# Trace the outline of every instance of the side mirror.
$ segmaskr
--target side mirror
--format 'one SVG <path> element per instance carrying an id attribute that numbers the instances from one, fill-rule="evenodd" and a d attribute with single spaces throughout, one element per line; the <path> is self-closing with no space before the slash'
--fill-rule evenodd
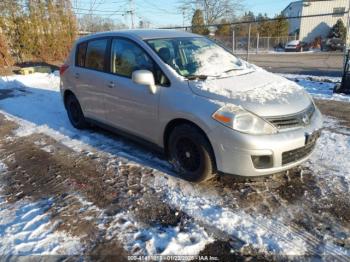
<path id="1" fill-rule="evenodd" d="M 154 94 L 156 93 L 157 89 L 155 82 L 154 76 L 152 72 L 148 70 L 137 70 L 132 73 L 132 81 L 137 84 L 148 86 L 151 93 Z"/>

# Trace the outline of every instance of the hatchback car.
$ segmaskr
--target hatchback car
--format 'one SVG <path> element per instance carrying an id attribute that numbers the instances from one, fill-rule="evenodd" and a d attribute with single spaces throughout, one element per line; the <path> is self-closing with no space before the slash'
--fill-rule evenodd
<path id="1" fill-rule="evenodd" d="M 285 46 L 285 52 L 300 52 L 309 51 L 310 49 L 309 45 L 304 42 L 298 41 L 300 40 L 295 40 L 288 42 Z"/>
<path id="2" fill-rule="evenodd" d="M 190 33 L 168 30 L 127 30 L 123 31 L 100 33 L 79 39 L 75 44 L 67 60 L 60 70 L 61 80 L 60 86 L 64 104 L 72 125 L 80 130 L 92 123 L 146 142 L 164 151 L 181 177 L 191 181 L 200 181 L 208 179 L 217 173 L 224 173 L 251 177 L 267 175 L 287 170 L 300 164 L 308 158 L 315 147 L 322 124 L 322 118 L 311 97 L 295 83 L 250 64 L 236 57 L 224 48 L 207 38 Z"/>

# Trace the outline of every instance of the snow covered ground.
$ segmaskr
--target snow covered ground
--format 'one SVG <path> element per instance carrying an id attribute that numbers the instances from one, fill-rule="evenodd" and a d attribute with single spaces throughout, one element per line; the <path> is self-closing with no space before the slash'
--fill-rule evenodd
<path id="1" fill-rule="evenodd" d="M 339 101 L 350 102 L 350 96 L 345 95 L 341 94 L 333 94 L 333 90 L 336 83 L 341 83 L 341 77 L 324 77 L 305 75 L 283 74 L 279 74 L 288 79 L 296 82 L 303 87 L 304 87 L 307 92 L 311 94 L 315 98 L 319 99 L 332 100 Z"/>
<path id="2" fill-rule="evenodd" d="M 335 238 L 340 234 L 345 238 L 350 238 L 350 229 L 332 220 L 331 231 L 320 238 L 313 233 L 293 225 L 291 219 L 303 205 L 283 203 L 287 200 L 278 200 L 281 206 L 275 210 L 271 207 L 273 214 L 267 215 L 259 210 L 261 203 L 253 203 L 253 209 L 245 209 L 239 198 L 243 195 L 249 196 L 249 185 L 244 185 L 239 191 L 190 184 L 175 177 L 168 163 L 156 154 L 120 138 L 112 137 L 107 134 L 90 131 L 80 131 L 73 128 L 69 122 L 59 94 L 59 78 L 57 74 L 35 74 L 27 76 L 13 76 L 0 78 L 0 90 L 7 90 L 0 102 L 0 113 L 20 125 L 14 135 L 19 138 L 39 133 L 46 135 L 76 152 L 86 152 L 104 155 L 116 169 L 125 163 L 140 168 L 147 167 L 153 169 L 154 177 L 142 176 L 142 184 L 151 188 L 157 193 L 162 194 L 164 203 L 190 216 L 184 227 L 174 226 L 147 226 L 137 221 L 134 214 L 122 211 L 109 218 L 106 213 L 81 197 L 81 201 L 87 209 L 95 210 L 100 230 L 106 235 L 106 239 L 118 238 L 130 254 L 155 255 L 196 255 L 220 235 L 230 239 L 239 239 L 244 247 L 249 246 L 261 252 L 283 255 L 304 255 L 316 253 L 326 257 L 332 255 L 342 258 L 350 256 L 350 249 L 346 246 L 336 245 Z M 65 233 L 55 231 L 55 223 L 51 222 L 49 209 L 53 204 L 51 198 L 33 202 L 22 200 L 15 203 L 6 203 L 5 196 L 0 194 L 0 254 L 12 255 L 21 254 L 78 254 L 83 252 L 83 245 L 77 238 Z M 338 120 L 327 117 L 325 130 L 314 155 L 302 168 L 313 170 L 315 183 L 323 185 L 325 180 L 328 186 L 323 186 L 319 197 L 327 199 L 335 191 L 350 193 L 350 168 L 348 157 L 350 150 L 350 132 L 346 127 L 342 127 Z M 350 102 L 350 97 L 343 95 L 332 95 L 331 88 L 340 79 L 330 78 L 324 79 L 310 76 L 292 75 L 283 75 L 289 79 L 295 80 L 316 98 Z M 268 198 L 273 198 L 278 193 L 272 190 L 274 184 L 281 182 L 272 180 L 259 194 L 268 197 L 263 201 L 269 207 Z M 306 200 L 313 205 L 317 202 L 315 197 L 304 192 Z M 7 172 L 6 164 L 0 158 L 0 174 Z M 341 133 L 334 133 L 326 128 L 336 126 L 343 129 Z M 302 171 L 300 184 L 305 179 Z M 46 152 L 50 152 L 50 148 L 45 147 Z"/>
<path id="3" fill-rule="evenodd" d="M 53 232 L 58 224 L 50 222 L 50 215 L 48 211 L 53 203 L 51 199 L 41 200 L 36 202 L 32 202 L 26 199 L 18 201 L 15 203 L 8 203 L 2 194 L 2 189 L 0 186 L 0 255 L 5 257 L 29 255 L 67 255 L 65 254 L 75 255 L 80 254 L 82 250 L 79 239 L 65 234 Z M 0 177 L 7 172 L 6 164 L 0 161 Z"/>

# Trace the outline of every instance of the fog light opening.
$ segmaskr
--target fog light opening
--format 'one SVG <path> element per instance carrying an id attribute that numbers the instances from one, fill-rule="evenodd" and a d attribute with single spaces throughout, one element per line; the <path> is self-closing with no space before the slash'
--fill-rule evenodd
<path id="1" fill-rule="evenodd" d="M 264 155 L 260 156 L 252 156 L 252 160 L 255 168 L 258 169 L 263 169 L 272 168 L 273 166 L 273 159 L 271 155 Z"/>

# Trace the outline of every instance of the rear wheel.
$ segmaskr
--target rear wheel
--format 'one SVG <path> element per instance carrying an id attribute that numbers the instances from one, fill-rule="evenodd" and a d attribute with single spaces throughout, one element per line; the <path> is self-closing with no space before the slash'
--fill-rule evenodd
<path id="1" fill-rule="evenodd" d="M 66 99 L 65 103 L 68 116 L 71 123 L 75 128 L 79 129 L 83 129 L 87 127 L 87 123 L 83 114 L 82 110 L 78 101 L 74 95 L 69 95 Z"/>
<path id="2" fill-rule="evenodd" d="M 194 182 L 199 182 L 207 180 L 214 176 L 215 172 L 215 167 L 214 154 L 207 138 L 195 127 L 188 124 L 184 124 L 174 128 L 169 137 L 168 143 L 169 159 L 181 177 L 186 180 Z"/>

